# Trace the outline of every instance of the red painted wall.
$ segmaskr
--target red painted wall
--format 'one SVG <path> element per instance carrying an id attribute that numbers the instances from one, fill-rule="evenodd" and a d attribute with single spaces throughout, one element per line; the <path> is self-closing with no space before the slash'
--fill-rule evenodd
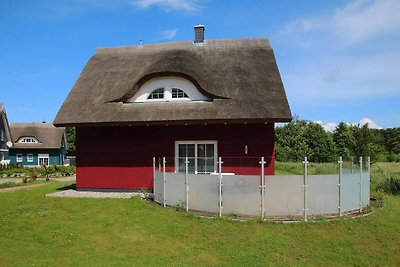
<path id="1" fill-rule="evenodd" d="M 171 157 L 171 161 L 175 154 L 175 141 L 202 140 L 217 140 L 218 156 L 223 158 L 223 172 L 233 172 L 237 174 L 260 174 L 259 158 L 264 155 L 266 162 L 265 174 L 274 175 L 274 124 L 254 124 L 203 125 L 173 126 L 146 126 L 94 127 L 76 127 L 77 188 L 82 189 L 96 188 L 109 189 L 124 189 L 128 190 L 141 189 L 152 189 L 152 157 L 157 156 Z M 248 145 L 248 155 L 245 154 L 244 145 Z"/>

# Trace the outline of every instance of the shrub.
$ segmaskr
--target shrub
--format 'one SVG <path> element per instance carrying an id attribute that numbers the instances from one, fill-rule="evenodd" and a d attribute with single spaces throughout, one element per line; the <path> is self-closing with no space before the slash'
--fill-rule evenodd
<path id="1" fill-rule="evenodd" d="M 392 173 L 394 174 L 389 174 L 387 177 L 378 184 L 378 188 L 377 189 L 382 191 L 388 194 L 399 195 L 400 193 L 400 174 L 398 173 Z"/>

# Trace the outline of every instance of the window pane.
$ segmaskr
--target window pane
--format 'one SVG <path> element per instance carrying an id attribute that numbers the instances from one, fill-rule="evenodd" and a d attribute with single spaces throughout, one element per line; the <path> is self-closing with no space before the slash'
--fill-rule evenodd
<path id="1" fill-rule="evenodd" d="M 203 158 L 198 158 L 197 161 L 197 172 L 200 173 L 205 173 L 206 169 L 205 168 L 205 159 Z"/>
<path id="2" fill-rule="evenodd" d="M 212 157 L 216 156 L 214 154 L 214 144 L 206 144 L 206 157 Z"/>
<path id="3" fill-rule="evenodd" d="M 206 167 L 205 169 L 207 173 L 210 173 L 215 171 L 215 159 L 213 158 L 207 158 L 206 161 Z"/>
<path id="4" fill-rule="evenodd" d="M 193 144 L 188 144 L 187 147 L 187 156 L 190 157 L 195 157 L 195 145 Z"/>
<path id="5" fill-rule="evenodd" d="M 203 144 L 198 144 L 197 147 L 197 156 L 200 157 L 205 157 L 205 145 Z"/>
<path id="6" fill-rule="evenodd" d="M 178 145 L 179 149 L 179 153 L 178 151 L 179 154 L 178 157 L 186 157 L 187 155 L 186 151 L 187 147 L 187 145 L 185 144 L 180 144 Z"/>
<path id="7" fill-rule="evenodd" d="M 163 99 L 164 97 L 164 88 L 159 88 L 155 90 L 149 95 L 148 99 Z"/>

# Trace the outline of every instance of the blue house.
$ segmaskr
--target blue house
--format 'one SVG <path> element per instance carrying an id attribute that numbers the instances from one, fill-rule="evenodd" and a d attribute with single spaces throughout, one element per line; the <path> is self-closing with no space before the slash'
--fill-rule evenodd
<path id="1" fill-rule="evenodd" d="M 26 166 L 37 166 L 57 164 L 58 165 L 63 165 L 66 157 L 67 143 L 65 133 L 65 128 L 55 128 L 52 124 L 42 123 L 31 123 L 29 124 L 23 123 L 10 124 L 11 135 L 13 140 L 13 148 L 10 148 L 9 155 L 10 163 L 19 164 Z"/>
<path id="2" fill-rule="evenodd" d="M 12 142 L 10 130 L 5 110 L 4 105 L 0 103 L 0 164 L 7 164 L 8 160 L 9 148 L 12 147 Z"/>

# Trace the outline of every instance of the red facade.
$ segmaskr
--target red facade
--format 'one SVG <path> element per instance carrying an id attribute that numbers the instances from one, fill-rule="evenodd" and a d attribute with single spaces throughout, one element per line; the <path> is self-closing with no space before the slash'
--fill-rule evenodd
<path id="1" fill-rule="evenodd" d="M 262 124 L 192 125 L 182 126 L 139 126 L 91 127 L 76 127 L 77 142 L 76 146 L 77 164 L 77 189 L 120 189 L 125 190 L 152 189 L 153 184 L 152 171 L 152 163 L 153 157 L 175 157 L 175 141 L 186 141 L 209 140 L 217 141 L 218 152 L 216 156 L 222 157 L 224 162 L 222 171 L 238 174 L 260 174 L 259 158 L 265 156 L 265 175 L 274 175 L 274 123 Z M 245 154 L 245 146 L 247 146 L 247 154 Z"/>

